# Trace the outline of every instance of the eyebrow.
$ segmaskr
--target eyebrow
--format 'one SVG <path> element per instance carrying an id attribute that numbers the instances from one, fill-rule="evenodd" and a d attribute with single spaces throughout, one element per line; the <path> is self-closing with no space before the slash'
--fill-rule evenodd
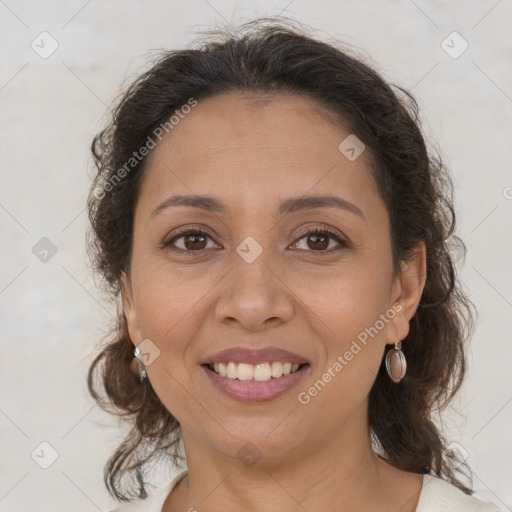
<path id="1" fill-rule="evenodd" d="M 346 200 L 337 196 L 329 195 L 319 195 L 315 196 L 299 196 L 290 198 L 282 202 L 277 210 L 276 214 L 282 216 L 286 214 L 298 211 L 315 209 L 320 208 L 333 207 L 345 210 L 355 214 L 366 220 L 364 214 L 357 206 Z M 214 197 L 205 195 L 180 195 L 169 197 L 157 206 L 152 212 L 151 217 L 165 209 L 172 207 L 187 206 L 202 209 L 210 212 L 227 213 L 229 209 L 227 205 Z"/>

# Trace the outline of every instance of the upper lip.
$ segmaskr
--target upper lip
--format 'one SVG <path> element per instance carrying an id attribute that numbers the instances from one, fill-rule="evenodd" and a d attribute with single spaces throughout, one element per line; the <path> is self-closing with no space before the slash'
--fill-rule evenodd
<path id="1" fill-rule="evenodd" d="M 200 364 L 219 363 L 225 363 L 231 361 L 250 364 L 258 364 L 266 362 L 277 362 L 303 364 L 308 362 L 304 357 L 289 351 L 275 347 L 268 347 L 257 349 L 240 346 L 223 350 L 207 356 Z"/>

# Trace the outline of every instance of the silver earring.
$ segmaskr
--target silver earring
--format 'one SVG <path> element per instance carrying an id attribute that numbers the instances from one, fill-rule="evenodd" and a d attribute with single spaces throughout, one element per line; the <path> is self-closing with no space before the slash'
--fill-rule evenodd
<path id="1" fill-rule="evenodd" d="M 394 348 L 388 351 L 385 358 L 385 363 L 387 372 L 392 381 L 396 383 L 400 382 L 406 373 L 407 365 L 405 357 L 401 349 L 401 341 L 396 341 Z"/>
<path id="2" fill-rule="evenodd" d="M 146 369 L 145 368 L 143 356 L 141 350 L 137 346 L 134 351 L 134 356 L 137 358 L 139 365 L 140 382 L 142 383 L 147 377 Z"/>

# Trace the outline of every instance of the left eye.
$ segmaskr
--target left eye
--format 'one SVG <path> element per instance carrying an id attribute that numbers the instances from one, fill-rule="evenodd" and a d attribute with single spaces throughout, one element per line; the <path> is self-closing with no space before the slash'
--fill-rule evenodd
<path id="1" fill-rule="evenodd" d="M 315 229 L 308 231 L 298 239 L 299 240 L 293 244 L 298 245 L 300 241 L 305 240 L 306 246 L 314 251 L 311 252 L 327 252 L 336 251 L 348 246 L 347 243 L 337 235 L 326 229 L 315 228 Z M 329 247 L 332 240 L 338 243 L 338 248 Z"/>

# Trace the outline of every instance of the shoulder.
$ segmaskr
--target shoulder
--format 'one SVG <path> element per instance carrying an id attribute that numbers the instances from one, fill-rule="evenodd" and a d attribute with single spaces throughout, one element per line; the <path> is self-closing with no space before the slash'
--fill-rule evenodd
<path id="1" fill-rule="evenodd" d="M 187 475 L 188 471 L 186 468 L 176 475 L 169 483 L 162 487 L 160 487 L 155 490 L 145 499 L 123 505 L 109 512 L 161 512 L 162 507 L 166 499 L 173 489 L 175 488 L 179 481 Z"/>
<path id="2" fill-rule="evenodd" d="M 502 512 L 497 506 L 491 503 L 479 500 L 466 494 L 456 487 L 448 482 L 439 478 L 426 474 L 423 477 L 423 484 L 416 512 L 435 512 L 441 510 L 448 512 Z"/>
<path id="3" fill-rule="evenodd" d="M 482 501 L 465 494 L 461 490 L 442 479 L 426 474 L 423 477 L 423 484 L 416 512 L 437 512 L 442 509 L 445 512 L 504 512 L 492 503 Z M 188 471 L 185 469 L 179 473 L 166 485 L 157 489 L 146 499 L 123 505 L 109 512 L 161 512 L 161 509 L 167 497 L 181 479 L 185 477 Z"/>

